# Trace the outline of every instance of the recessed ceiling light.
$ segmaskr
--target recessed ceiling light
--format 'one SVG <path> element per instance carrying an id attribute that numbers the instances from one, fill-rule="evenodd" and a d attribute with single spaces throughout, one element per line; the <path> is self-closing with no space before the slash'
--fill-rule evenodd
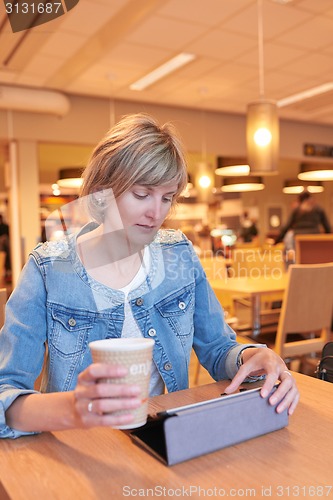
<path id="1" fill-rule="evenodd" d="M 295 0 L 270 0 L 275 3 L 282 4 L 282 5 L 285 4 L 291 3 Z"/>
<path id="2" fill-rule="evenodd" d="M 295 94 L 289 96 L 281 99 L 277 101 L 277 106 L 282 107 L 316 96 L 333 90 L 333 82 L 328 82 L 326 83 Z"/>
<path id="3" fill-rule="evenodd" d="M 190 53 L 181 53 L 171 59 L 154 70 L 130 85 L 131 90 L 141 91 L 143 90 L 157 81 L 171 73 L 177 69 L 192 61 L 196 56 Z"/>

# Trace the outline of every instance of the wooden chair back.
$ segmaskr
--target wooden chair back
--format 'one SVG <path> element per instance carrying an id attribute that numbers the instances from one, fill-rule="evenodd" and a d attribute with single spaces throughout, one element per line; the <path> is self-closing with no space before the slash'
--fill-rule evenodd
<path id="1" fill-rule="evenodd" d="M 309 264 L 333 262 L 333 234 L 305 234 L 303 235 L 295 235 L 295 260 L 297 264 Z"/>
<path id="2" fill-rule="evenodd" d="M 283 359 L 293 359 L 321 351 L 325 343 L 329 340 L 333 306 L 333 263 L 326 264 L 290 265 L 288 273 L 288 284 L 284 296 L 281 309 L 274 349 Z M 288 334 L 295 334 L 310 335 L 302 340 L 288 341 Z"/>

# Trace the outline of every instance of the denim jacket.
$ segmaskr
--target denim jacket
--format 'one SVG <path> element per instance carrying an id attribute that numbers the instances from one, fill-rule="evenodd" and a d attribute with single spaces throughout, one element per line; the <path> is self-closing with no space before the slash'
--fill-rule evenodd
<path id="1" fill-rule="evenodd" d="M 66 391 L 73 390 L 76 386 L 78 374 L 92 362 L 88 343 L 95 340 L 121 336 L 124 317 L 124 295 L 122 291 L 112 289 L 93 279 L 83 266 L 76 252 L 76 237 L 72 235 L 63 240 L 38 245 L 29 258 L 21 274 L 19 281 L 7 303 L 5 324 L 0 335 L 0 437 L 17 437 L 26 433 L 17 431 L 8 427 L 5 420 L 5 411 L 18 395 L 34 392 L 34 383 L 43 366 L 45 345 L 48 349 L 47 376 L 42 390 L 46 392 Z M 168 391 L 177 391 L 188 387 L 188 372 L 192 346 L 201 362 L 215 380 L 233 377 L 237 371 L 237 361 L 239 352 L 250 345 L 237 345 L 235 332 L 225 323 L 223 311 L 210 286 L 192 245 L 180 231 L 161 230 L 150 245 L 151 261 L 149 272 L 145 281 L 128 295 L 132 310 L 143 336 L 155 340 L 153 355 L 155 363 Z"/>

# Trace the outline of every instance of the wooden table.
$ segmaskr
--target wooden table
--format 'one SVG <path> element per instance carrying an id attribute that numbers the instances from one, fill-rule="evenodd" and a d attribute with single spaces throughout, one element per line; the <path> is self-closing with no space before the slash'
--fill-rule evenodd
<path id="1" fill-rule="evenodd" d="M 236 293 L 234 294 L 249 296 L 251 300 L 252 324 L 252 336 L 255 337 L 259 335 L 261 330 L 260 316 L 261 302 L 261 296 L 270 294 L 281 293 L 285 291 L 287 285 L 288 273 L 283 273 L 276 276 L 266 276 L 254 278 L 236 277 L 230 278 L 223 280 L 210 280 L 210 283 L 213 289 L 216 293 L 221 292 Z"/>
<path id="2" fill-rule="evenodd" d="M 331 463 L 333 446 L 333 384 L 295 373 L 301 394 L 301 399 L 295 414 L 290 418 L 288 427 L 248 441 L 174 466 L 168 467 L 135 444 L 125 432 L 106 428 L 82 430 L 61 431 L 20 438 L 16 440 L 0 440 L 0 500 L 31 500 L 42 499 L 118 500 L 127 496 L 155 498 L 159 496 L 166 498 L 176 497 L 185 498 L 198 498 L 206 496 L 214 497 L 225 496 L 261 498 L 265 496 L 288 498 L 300 497 L 333 498 Z M 180 405 L 218 397 L 224 389 L 226 382 L 219 382 L 153 398 L 150 402 L 150 413 Z"/>

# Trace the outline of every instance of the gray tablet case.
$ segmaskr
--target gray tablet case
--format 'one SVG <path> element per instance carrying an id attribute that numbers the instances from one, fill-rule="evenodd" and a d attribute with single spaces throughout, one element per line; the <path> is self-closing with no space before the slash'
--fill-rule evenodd
<path id="1" fill-rule="evenodd" d="M 288 411 L 278 414 L 275 407 L 270 405 L 267 398 L 261 398 L 259 388 L 204 402 L 173 409 L 160 413 L 157 418 L 150 419 L 145 426 L 131 431 L 130 436 L 134 441 L 147 449 L 161 460 L 168 465 L 173 465 L 244 441 L 282 428 L 288 425 Z"/>

